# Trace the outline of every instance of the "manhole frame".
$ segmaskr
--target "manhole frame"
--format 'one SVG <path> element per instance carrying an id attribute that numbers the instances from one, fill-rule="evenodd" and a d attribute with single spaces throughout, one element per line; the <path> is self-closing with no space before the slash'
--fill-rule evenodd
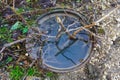
<path id="1" fill-rule="evenodd" d="M 70 69 L 65 69 L 61 70 L 63 69 L 58 69 L 52 68 L 42 64 L 42 68 L 45 69 L 47 69 L 54 72 L 61 72 L 59 73 L 63 72 L 61 73 L 66 72 L 77 71 L 78 70 L 86 64 L 90 59 L 93 54 L 92 50 L 93 52 L 94 43 L 95 45 L 95 40 L 94 36 L 90 36 L 90 40 L 94 40 L 92 42 L 90 53 L 89 51 L 87 58 L 78 65 Z M 79 17 L 79 19 L 84 19 L 86 21 L 86 25 L 90 23 L 88 22 L 86 17 L 84 15 L 73 10 L 67 9 L 57 9 L 53 10 L 49 12 L 44 14 L 39 17 L 38 18 L 36 21 L 37 25 L 38 23 L 40 20 L 41 19 L 51 14 L 58 13 L 62 13 L 73 14 L 71 15 L 75 16 Z M 38 27 L 39 26 L 37 26 L 37 27 Z M 40 65 L 41 67 L 41 64 Z"/>

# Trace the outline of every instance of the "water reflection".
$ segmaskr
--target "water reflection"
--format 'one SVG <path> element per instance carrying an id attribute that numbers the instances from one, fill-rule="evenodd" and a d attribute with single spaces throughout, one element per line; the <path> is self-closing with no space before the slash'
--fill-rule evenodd
<path id="1" fill-rule="evenodd" d="M 58 68 L 61 69 L 73 68 L 73 67 L 78 65 L 88 57 L 91 47 L 92 43 L 90 42 L 90 38 L 87 32 L 83 30 L 84 31 L 82 31 L 78 34 L 76 35 L 76 39 L 70 39 L 68 35 L 65 31 L 61 31 L 59 34 L 60 27 L 61 28 L 59 24 L 57 23 L 56 19 L 56 15 L 51 17 L 50 17 L 46 20 L 44 22 L 40 23 L 39 27 L 42 32 L 45 32 L 45 35 L 48 35 L 46 36 L 41 36 L 42 41 L 44 41 L 44 46 L 42 46 L 43 50 L 42 48 L 42 56 L 43 64 L 48 65 L 46 66 L 52 67 L 58 69 Z M 61 19 L 63 24 L 64 24 L 64 26 L 69 33 L 72 34 L 75 30 L 81 26 L 81 24 L 78 20 L 77 18 L 73 17 L 65 16 L 59 15 L 60 19 Z M 48 36 L 52 36 L 54 37 L 46 37 Z M 58 37 L 56 36 L 61 35 Z"/>

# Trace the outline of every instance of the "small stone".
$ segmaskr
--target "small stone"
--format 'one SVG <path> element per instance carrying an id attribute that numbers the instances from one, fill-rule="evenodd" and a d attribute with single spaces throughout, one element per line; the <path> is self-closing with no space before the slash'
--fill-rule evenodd
<path id="1" fill-rule="evenodd" d="M 118 29 L 120 26 L 120 24 L 117 24 Z"/>
<path id="2" fill-rule="evenodd" d="M 18 64 L 22 65 L 25 63 L 21 62 Z"/>
<path id="3" fill-rule="evenodd" d="M 39 77 L 31 76 L 27 76 L 25 80 L 43 80 Z"/>
<path id="4" fill-rule="evenodd" d="M 119 22 L 120 22 L 120 18 L 115 19 Z"/>
<path id="5" fill-rule="evenodd" d="M 50 78 L 48 77 L 43 80 L 50 80 Z"/>
<path id="6" fill-rule="evenodd" d="M 93 50 L 98 50 L 95 48 L 93 48 Z"/>
<path id="7" fill-rule="evenodd" d="M 28 52 L 27 54 L 26 52 L 25 56 L 29 56 Z"/>
<path id="8" fill-rule="evenodd" d="M 88 67 L 89 73 L 93 74 L 94 73 L 92 65 L 88 65 Z"/>
<path id="9" fill-rule="evenodd" d="M 70 80 L 68 76 L 66 75 L 60 75 L 58 78 L 58 80 Z"/>

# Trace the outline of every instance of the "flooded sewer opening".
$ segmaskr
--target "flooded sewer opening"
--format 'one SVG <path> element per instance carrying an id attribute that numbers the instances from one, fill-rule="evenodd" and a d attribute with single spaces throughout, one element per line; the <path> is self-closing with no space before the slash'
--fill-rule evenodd
<path id="1" fill-rule="evenodd" d="M 43 15 L 38 19 L 37 23 L 38 25 L 39 31 L 43 33 L 43 34 L 40 38 L 41 43 L 37 43 L 31 48 L 31 52 L 34 52 L 35 54 L 35 50 L 37 51 L 40 46 L 41 48 L 40 54 L 41 53 L 42 64 L 44 68 L 47 68 L 53 71 L 59 72 L 60 71 L 68 71 L 79 67 L 87 60 L 90 55 L 92 47 L 91 37 L 90 37 L 89 33 L 84 30 L 80 31 L 76 36 L 76 39 L 70 39 L 70 36 L 66 33 L 69 33 L 71 35 L 78 29 L 82 26 L 83 26 L 82 21 L 83 21 L 81 17 L 83 16 L 68 10 L 59 10 L 57 11 L 53 11 Z M 63 29 L 59 23 L 57 21 L 56 16 L 58 16 L 62 22 L 63 26 L 64 24 L 65 29 Z"/>

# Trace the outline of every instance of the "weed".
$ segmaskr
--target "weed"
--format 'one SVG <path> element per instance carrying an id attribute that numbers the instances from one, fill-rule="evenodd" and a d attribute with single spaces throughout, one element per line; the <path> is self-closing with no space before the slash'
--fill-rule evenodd
<path id="1" fill-rule="evenodd" d="M 0 30 L 0 42 L 12 42 L 12 38 L 11 37 L 12 35 L 9 29 L 5 26 L 3 27 L 1 27 Z"/>
<path id="2" fill-rule="evenodd" d="M 30 68 L 27 70 L 28 77 L 29 76 L 36 76 L 36 74 L 40 74 L 40 72 L 38 72 L 38 70 L 34 67 Z"/>
<path id="3" fill-rule="evenodd" d="M 15 11 L 20 14 L 21 13 L 25 11 L 24 8 L 19 8 Z"/>
<path id="4" fill-rule="evenodd" d="M 24 69 L 19 66 L 14 66 L 16 67 L 11 67 L 10 76 L 11 80 L 21 80 L 21 78 L 24 74 Z"/>
<path id="5" fill-rule="evenodd" d="M 13 59 L 12 57 L 8 56 L 7 61 L 6 59 L 6 64 L 10 63 Z"/>
<path id="6" fill-rule="evenodd" d="M 8 64 L 13 61 L 13 58 L 9 56 L 5 59 L 5 60 L 0 62 L 0 67 L 4 66 Z"/>
<path id="7" fill-rule="evenodd" d="M 8 68 L 10 71 L 10 76 L 11 80 L 21 80 L 22 78 L 25 74 L 26 73 L 28 77 L 29 76 L 40 76 L 41 74 L 37 69 L 36 67 L 27 68 L 29 69 L 27 71 L 26 68 L 25 68 L 18 66 L 12 67 L 14 66 L 9 66 Z M 27 72 L 25 72 L 25 71 L 26 71 Z"/>
<path id="8" fill-rule="evenodd" d="M 21 23 L 23 22 L 18 21 L 11 27 L 11 31 L 18 30 L 19 28 L 20 32 L 21 30 L 23 34 L 27 33 L 28 31 L 28 27 L 23 25 L 25 24 Z"/>
<path id="9" fill-rule="evenodd" d="M 81 2 L 81 0 L 76 0 L 76 2 Z"/>
<path id="10" fill-rule="evenodd" d="M 31 1 L 32 0 L 27 0 L 25 1 L 29 3 Z"/>
<path id="11" fill-rule="evenodd" d="M 54 76 L 54 73 L 52 72 L 47 72 L 46 75 L 48 77 L 50 77 Z"/>

